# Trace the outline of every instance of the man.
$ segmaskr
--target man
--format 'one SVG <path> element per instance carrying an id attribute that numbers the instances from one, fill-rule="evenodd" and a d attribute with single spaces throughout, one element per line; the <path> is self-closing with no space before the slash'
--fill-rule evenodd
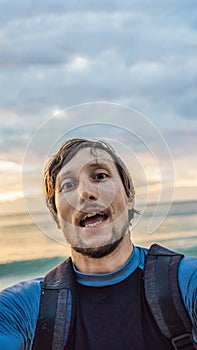
<path id="1" fill-rule="evenodd" d="M 44 283 L 44 287 L 41 294 L 42 278 L 35 280 L 21 283 L 3 291 L 0 296 L 0 349 L 12 350 L 31 349 L 34 340 L 34 349 L 38 349 L 41 343 L 46 345 L 39 348 L 88 350 L 107 349 L 115 349 L 147 350 L 155 348 L 161 350 L 174 348 L 170 340 L 163 335 L 155 321 L 146 299 L 144 289 L 144 268 L 148 250 L 133 245 L 129 230 L 135 212 L 134 205 L 134 187 L 130 176 L 126 167 L 110 145 L 100 140 L 73 139 L 65 142 L 58 152 L 50 159 L 45 168 L 44 181 L 44 187 L 47 205 L 57 224 L 64 234 L 66 241 L 71 245 L 71 258 L 49 274 Z M 178 273 L 178 286 L 192 326 L 193 336 L 197 340 L 197 275 L 195 258 L 183 258 L 179 264 Z M 46 314 L 50 315 L 53 324 L 52 346 L 43 340 L 48 331 Z M 61 300 L 53 302 L 50 290 L 57 290 L 57 295 Z M 50 296 L 41 303 L 39 316 L 40 296 L 45 294 L 48 289 Z M 37 319 L 43 333 L 36 327 Z M 57 313 L 53 311 L 57 304 Z M 63 341 L 59 336 L 63 333 Z M 54 312 L 55 321 L 51 316 Z M 46 312 L 44 317 L 41 312 Z"/>

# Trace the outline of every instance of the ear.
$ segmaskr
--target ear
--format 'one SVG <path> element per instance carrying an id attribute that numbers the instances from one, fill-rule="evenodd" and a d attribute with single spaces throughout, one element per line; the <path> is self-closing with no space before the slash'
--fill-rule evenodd
<path id="1" fill-rule="evenodd" d="M 134 197 L 133 196 L 129 198 L 128 201 L 128 210 L 132 210 L 134 207 Z"/>

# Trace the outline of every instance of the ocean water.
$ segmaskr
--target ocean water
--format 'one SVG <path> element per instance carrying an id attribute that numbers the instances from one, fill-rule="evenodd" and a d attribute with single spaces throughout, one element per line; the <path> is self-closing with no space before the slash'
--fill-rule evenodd
<path id="1" fill-rule="evenodd" d="M 4 288 L 20 281 L 42 276 L 50 269 L 59 263 L 69 255 L 69 249 L 65 245 L 55 242 L 42 233 L 32 221 L 27 212 L 14 215 L 0 215 L 0 240 L 1 244 L 0 265 L 0 289 Z M 132 239 L 136 245 L 147 247 L 156 242 L 172 249 L 182 252 L 188 256 L 197 256 L 197 201 L 188 201 L 186 202 L 174 202 L 172 205 L 168 215 L 155 231 L 151 233 L 147 233 L 147 229 L 153 214 L 155 206 L 150 204 L 144 213 L 136 217 L 132 234 Z M 162 217 L 162 206 L 160 206 L 160 211 L 157 215 L 158 223 Z"/>

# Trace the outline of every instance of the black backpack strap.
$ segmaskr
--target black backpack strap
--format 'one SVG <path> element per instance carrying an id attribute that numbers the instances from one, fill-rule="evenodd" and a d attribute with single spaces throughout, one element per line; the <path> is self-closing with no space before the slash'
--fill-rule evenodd
<path id="1" fill-rule="evenodd" d="M 197 349 L 197 348 L 192 339 L 192 325 L 187 311 L 183 302 L 178 283 L 178 267 L 183 255 L 172 251 L 158 245 L 154 244 L 150 249 L 146 260 L 144 277 L 146 278 L 144 282 L 146 299 L 156 322 L 162 333 L 171 340 L 174 349 L 187 350 Z"/>
<path id="2" fill-rule="evenodd" d="M 57 303 L 58 299 L 58 289 L 46 289 L 42 287 L 41 297 L 40 304 L 39 313 L 36 330 L 34 341 L 33 349 L 52 349 L 51 344 L 52 344 L 54 328 L 56 312 Z"/>
<path id="3" fill-rule="evenodd" d="M 71 259 L 69 258 L 49 272 L 45 277 L 42 286 L 39 314 L 36 329 L 32 350 L 41 350 L 45 349 L 50 350 L 64 350 L 65 344 L 69 343 L 72 333 L 76 302 L 75 299 L 75 286 L 74 275 L 72 267 Z"/>

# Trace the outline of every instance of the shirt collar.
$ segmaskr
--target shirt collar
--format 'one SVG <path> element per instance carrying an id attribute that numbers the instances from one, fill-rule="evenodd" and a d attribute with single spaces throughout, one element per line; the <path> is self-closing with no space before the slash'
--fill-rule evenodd
<path id="1" fill-rule="evenodd" d="M 100 287 L 112 285 L 120 282 L 127 278 L 130 275 L 135 271 L 137 267 L 140 267 L 141 255 L 140 249 L 139 248 L 134 246 L 133 252 L 132 253 L 126 263 L 118 269 L 114 271 L 109 273 L 99 274 L 86 274 L 78 271 L 75 265 L 73 263 L 73 267 L 76 277 L 76 281 L 81 284 L 83 285 L 95 287 Z"/>

